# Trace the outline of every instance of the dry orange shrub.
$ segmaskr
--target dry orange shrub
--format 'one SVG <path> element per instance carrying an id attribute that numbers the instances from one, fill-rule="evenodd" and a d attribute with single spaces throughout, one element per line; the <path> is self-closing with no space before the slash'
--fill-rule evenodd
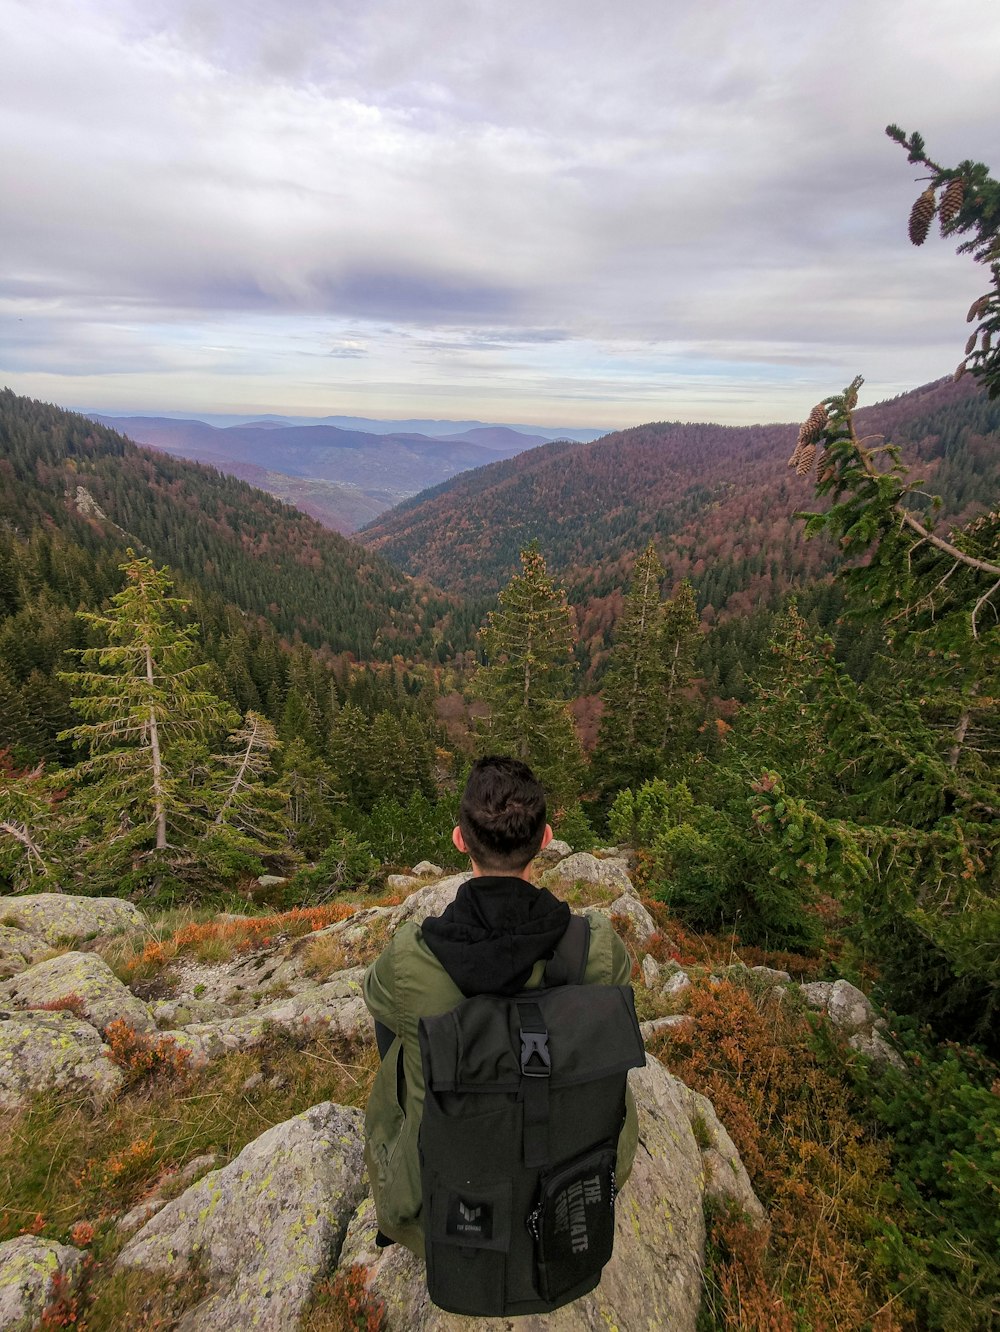
<path id="1" fill-rule="evenodd" d="M 893 1198 L 888 1145 L 873 1139 L 854 1116 L 850 1090 L 838 1072 L 822 1066 L 809 1016 L 770 995 L 756 999 L 747 989 L 724 982 L 716 987 L 693 986 L 687 1010 L 696 1020 L 692 1031 L 678 1030 L 660 1039 L 665 1063 L 688 1085 L 709 1097 L 739 1150 L 757 1192 L 769 1209 L 770 1234 L 754 1232 L 740 1216 L 722 1215 L 713 1219 L 711 1238 L 718 1255 L 714 1270 L 723 1327 L 778 1332 L 805 1325 L 818 1331 L 872 1327 L 877 1313 L 880 1332 L 910 1326 L 903 1311 L 893 1312 L 878 1272 L 873 1272 L 865 1242 L 876 1216 L 887 1213 Z"/>
<path id="2" fill-rule="evenodd" d="M 292 937 L 318 930 L 355 913 L 356 907 L 343 903 L 293 908 L 288 911 L 271 915 L 224 922 L 190 923 L 175 931 L 169 940 L 147 943 L 142 950 L 126 959 L 123 969 L 130 975 L 163 965 L 182 952 L 197 952 L 208 944 L 225 943 L 235 953 L 245 953 L 270 944 L 275 936 Z"/>
<path id="3" fill-rule="evenodd" d="M 157 1172 L 156 1163 L 155 1132 L 144 1138 L 137 1138 L 120 1151 L 113 1153 L 103 1160 L 88 1158 L 82 1170 L 73 1180 L 75 1185 L 93 1195 L 93 1200 L 112 1213 L 121 1204 L 131 1202 L 143 1185 L 149 1184 Z"/>
<path id="4" fill-rule="evenodd" d="M 191 1052 L 177 1045 L 174 1038 L 165 1035 L 154 1039 L 138 1032 L 122 1019 L 116 1019 L 106 1026 L 104 1037 L 109 1048 L 106 1056 L 124 1072 L 126 1084 L 131 1085 L 153 1076 L 163 1074 L 170 1076 L 187 1073 Z"/>

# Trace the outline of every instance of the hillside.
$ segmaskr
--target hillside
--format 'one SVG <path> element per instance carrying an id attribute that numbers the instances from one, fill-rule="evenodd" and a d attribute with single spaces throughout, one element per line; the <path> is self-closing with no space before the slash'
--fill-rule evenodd
<path id="1" fill-rule="evenodd" d="M 326 423 L 295 425 L 265 420 L 221 428 L 201 421 L 142 416 L 117 418 L 96 415 L 94 419 L 136 441 L 176 456 L 209 464 L 221 471 L 246 480 L 310 514 L 325 525 L 344 533 L 351 532 L 400 500 L 469 469 L 507 458 L 546 442 L 547 435 L 521 433 L 505 427 L 476 427 L 437 437 L 409 431 L 381 432 L 343 428 Z"/>
<path id="2" fill-rule="evenodd" d="M 120 435 L 81 416 L 3 391 L 0 395 L 0 526 L 25 538 L 35 530 L 57 531 L 90 553 L 132 547 L 249 614 L 266 617 L 280 634 L 361 657 L 384 656 L 405 649 L 413 656 L 431 644 L 433 631 L 449 608 L 441 598 L 420 591 L 394 571 L 387 562 L 259 490 L 208 467 L 139 448 Z"/>
<path id="3" fill-rule="evenodd" d="M 423 575 L 441 586 L 489 598 L 506 582 L 516 565 L 519 548 L 537 536 L 550 567 L 567 583 L 572 601 L 587 608 L 583 632 L 596 629 L 614 609 L 601 599 L 617 597 L 637 552 L 654 537 L 672 581 L 689 575 L 711 620 L 717 612 L 744 613 L 754 605 L 771 603 L 791 586 L 818 577 L 836 565 L 835 551 L 821 542 L 806 543 L 793 512 L 810 504 L 811 488 L 786 468 L 798 428 L 792 424 L 737 427 L 667 422 L 623 430 L 588 444 L 553 443 L 464 475 L 408 500 L 367 527 L 359 538 L 409 573 Z M 966 380 L 956 385 L 949 380 L 932 384 L 858 413 L 859 426 L 907 446 L 907 457 L 919 460 L 931 489 L 944 494 L 946 514 L 969 516 L 1000 489 L 997 442 L 1000 431 L 1000 404 L 990 403 Z"/>

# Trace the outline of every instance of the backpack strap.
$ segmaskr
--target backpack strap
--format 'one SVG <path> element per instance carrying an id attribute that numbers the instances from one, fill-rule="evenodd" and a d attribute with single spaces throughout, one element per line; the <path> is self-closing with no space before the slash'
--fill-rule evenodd
<path id="1" fill-rule="evenodd" d="M 563 935 L 556 946 L 553 955 L 546 963 L 542 983 L 545 988 L 567 984 L 583 984 L 589 955 L 590 939 L 590 922 L 585 916 L 573 914 Z"/>

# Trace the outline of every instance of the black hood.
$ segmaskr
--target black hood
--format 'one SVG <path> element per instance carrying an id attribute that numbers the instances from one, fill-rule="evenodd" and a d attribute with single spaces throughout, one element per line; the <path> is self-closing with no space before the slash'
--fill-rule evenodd
<path id="1" fill-rule="evenodd" d="M 518 877 L 482 876 L 462 883 L 455 898 L 440 916 L 426 918 L 421 930 L 428 947 L 466 997 L 479 994 L 513 995 L 523 989 L 537 960 L 550 957 L 566 929 L 571 915 L 568 905 L 543 888 L 538 888 Z"/>

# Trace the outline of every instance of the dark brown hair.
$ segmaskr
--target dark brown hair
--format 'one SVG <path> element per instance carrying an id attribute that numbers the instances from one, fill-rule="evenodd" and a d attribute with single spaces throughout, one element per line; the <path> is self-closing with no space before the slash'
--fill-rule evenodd
<path id="1" fill-rule="evenodd" d="M 477 760 L 471 770 L 459 808 L 459 824 L 468 850 L 477 866 L 485 870 L 521 872 L 539 851 L 546 826 L 546 801 L 544 789 L 527 765 L 513 757 L 490 755 Z"/>

